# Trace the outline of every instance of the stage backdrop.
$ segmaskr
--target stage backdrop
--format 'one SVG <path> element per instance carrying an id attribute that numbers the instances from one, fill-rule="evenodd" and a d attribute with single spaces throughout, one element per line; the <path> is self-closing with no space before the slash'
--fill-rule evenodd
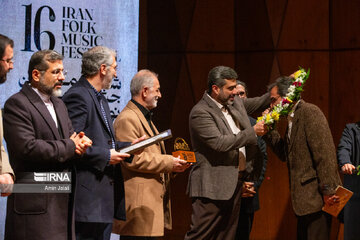
<path id="1" fill-rule="evenodd" d="M 138 50 L 138 38 L 139 0 L 84 0 L 80 1 L 66 0 L 59 1 L 43 0 L 1 0 L 0 11 L 0 33 L 8 36 L 15 41 L 14 52 L 14 69 L 9 73 L 7 82 L 0 86 L 0 103 L 1 109 L 6 100 L 13 94 L 19 91 L 24 82 L 28 79 L 27 69 L 29 60 L 32 54 L 38 50 L 53 49 L 64 55 L 64 67 L 68 74 L 63 86 L 63 93 L 80 78 L 81 70 L 81 63 L 82 53 L 93 46 L 104 45 L 113 49 L 117 52 L 117 58 L 118 66 L 117 77 L 113 82 L 111 89 L 107 90 L 106 96 L 109 102 L 112 115 L 116 116 L 122 109 L 130 98 L 129 84 L 132 76 L 137 72 Z M 0 198 L 0 239 L 3 239 L 3 219 L 5 208 L 5 198 Z"/>

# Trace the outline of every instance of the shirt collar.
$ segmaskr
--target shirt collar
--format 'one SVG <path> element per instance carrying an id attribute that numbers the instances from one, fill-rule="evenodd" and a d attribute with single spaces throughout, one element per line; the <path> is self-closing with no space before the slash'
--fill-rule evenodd
<path id="1" fill-rule="evenodd" d="M 218 109 L 223 109 L 221 108 L 226 107 L 214 99 L 207 93 L 206 93 L 209 98 L 220 108 Z"/>
<path id="2" fill-rule="evenodd" d="M 48 95 L 41 92 L 36 88 L 32 87 L 32 88 L 38 95 L 44 103 L 51 103 L 50 98 L 51 96 Z"/>
<path id="3" fill-rule="evenodd" d="M 143 113 L 144 117 L 148 120 L 151 120 L 153 113 L 149 110 L 143 106 L 133 99 L 130 100 L 139 108 L 139 110 Z"/>
<path id="4" fill-rule="evenodd" d="M 95 94 L 99 101 L 101 99 L 102 95 L 101 91 L 97 91 L 92 85 L 91 83 L 90 86 L 94 91 Z"/>

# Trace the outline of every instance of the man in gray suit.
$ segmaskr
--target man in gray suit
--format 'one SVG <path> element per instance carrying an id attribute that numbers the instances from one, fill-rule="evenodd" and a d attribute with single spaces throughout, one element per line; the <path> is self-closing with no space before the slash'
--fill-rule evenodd
<path id="1" fill-rule="evenodd" d="M 217 239 L 222 240 L 235 238 L 236 231 L 240 208 L 241 192 L 243 180 L 250 172 L 256 180 L 261 172 L 254 172 L 251 162 L 257 159 L 257 135 L 264 135 L 263 121 L 258 123 L 252 127 L 249 120 L 248 115 L 254 111 L 264 109 L 269 105 L 270 101 L 268 94 L 256 98 L 240 99 L 236 94 L 236 80 L 238 76 L 233 69 L 223 66 L 217 66 L 210 71 L 208 77 L 208 89 L 201 100 L 193 107 L 189 119 L 189 125 L 192 144 L 196 155 L 197 162 L 193 167 L 190 173 L 187 192 L 192 199 L 192 221 L 191 228 L 186 234 L 185 239 Z"/>

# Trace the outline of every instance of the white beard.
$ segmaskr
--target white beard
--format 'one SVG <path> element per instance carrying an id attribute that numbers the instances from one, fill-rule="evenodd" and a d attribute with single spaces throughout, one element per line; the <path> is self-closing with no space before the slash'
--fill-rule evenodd
<path id="1" fill-rule="evenodd" d="M 52 93 L 52 96 L 56 97 L 60 97 L 62 94 L 62 90 L 60 89 L 54 89 Z"/>

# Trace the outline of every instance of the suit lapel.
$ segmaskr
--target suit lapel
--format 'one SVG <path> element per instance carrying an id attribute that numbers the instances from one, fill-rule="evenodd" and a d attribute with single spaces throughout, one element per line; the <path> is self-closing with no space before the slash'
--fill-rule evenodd
<path id="1" fill-rule="evenodd" d="M 62 118 L 65 116 L 67 116 L 67 112 L 65 112 L 65 108 L 61 108 L 60 105 L 60 100 L 55 97 L 52 96 L 51 98 L 52 104 L 53 102 L 54 107 L 57 117 L 58 122 L 58 126 L 61 126 L 57 129 L 62 131 L 62 136 L 65 138 L 69 137 L 69 133 L 70 129 L 68 128 L 67 121 L 62 121 Z"/>
<path id="2" fill-rule="evenodd" d="M 301 107 L 303 103 L 303 100 L 301 100 L 296 108 L 294 112 L 294 116 L 292 120 L 292 124 L 290 137 L 289 142 L 289 153 L 294 144 L 294 140 L 296 139 L 296 136 L 298 132 L 299 126 L 300 117 L 298 113 L 299 113 L 298 111 Z M 285 131 L 288 132 L 288 131 L 289 130 Z"/>
<path id="3" fill-rule="evenodd" d="M 39 113 L 43 118 L 53 133 L 56 139 L 61 139 L 60 135 L 53 119 L 44 103 L 35 91 L 31 88 L 30 84 L 26 83 L 23 86 L 22 91 L 24 94 L 29 100 L 32 105 L 36 108 Z"/>
<path id="4" fill-rule="evenodd" d="M 114 136 L 113 132 L 109 132 L 104 117 L 102 113 L 99 101 L 96 96 L 94 90 L 86 79 L 87 78 L 82 78 L 78 81 L 81 81 L 82 83 L 87 89 L 96 107 L 97 112 L 100 117 L 101 120 L 105 130 L 107 131 L 113 136 Z M 104 96 L 102 96 L 103 106 L 106 114 L 108 115 L 106 110 L 108 109 L 105 103 L 104 99 L 106 100 Z M 110 131 L 112 131 L 111 124 L 109 116 L 105 116 L 108 117 Z"/>
<path id="5" fill-rule="evenodd" d="M 161 150 L 162 148 L 162 153 L 166 153 L 165 144 L 164 146 L 164 141 L 161 141 L 160 144 Z M 151 120 L 151 123 L 156 135 L 159 134 L 159 133 L 156 127 Z"/>
<path id="6" fill-rule="evenodd" d="M 127 107 L 128 107 L 135 112 L 140 120 L 140 121 L 148 135 L 151 136 L 157 135 L 159 133 L 156 127 L 153 123 L 151 120 L 151 124 L 155 132 L 156 133 L 152 133 L 152 131 L 150 125 L 149 125 L 147 120 L 146 120 L 144 115 L 140 110 L 133 102 L 129 101 L 128 105 L 127 103 Z M 165 150 L 165 146 L 163 141 L 161 141 L 160 144 L 160 146 L 164 154 L 166 152 Z"/>
<path id="7" fill-rule="evenodd" d="M 226 119 L 220 108 L 219 108 L 207 94 L 206 92 L 203 97 L 203 99 L 207 104 L 210 108 L 215 114 L 216 115 L 221 118 L 226 127 L 227 127 L 228 131 L 232 133 L 232 132 L 231 128 Z"/>
<path id="8" fill-rule="evenodd" d="M 240 116 L 240 112 L 237 109 L 230 105 L 229 108 L 234 119 L 235 120 L 239 123 L 240 127 L 241 130 L 247 127 L 249 124 L 248 118 L 243 118 Z"/>
<path id="9" fill-rule="evenodd" d="M 127 106 L 135 112 L 140 120 L 140 121 L 148 135 L 150 136 L 154 136 L 154 134 L 153 134 L 150 126 L 145 118 L 143 113 L 140 110 L 133 102 L 129 101 L 128 105 Z M 157 134 L 157 131 L 153 124 L 153 126 L 155 131 L 155 134 Z"/>

